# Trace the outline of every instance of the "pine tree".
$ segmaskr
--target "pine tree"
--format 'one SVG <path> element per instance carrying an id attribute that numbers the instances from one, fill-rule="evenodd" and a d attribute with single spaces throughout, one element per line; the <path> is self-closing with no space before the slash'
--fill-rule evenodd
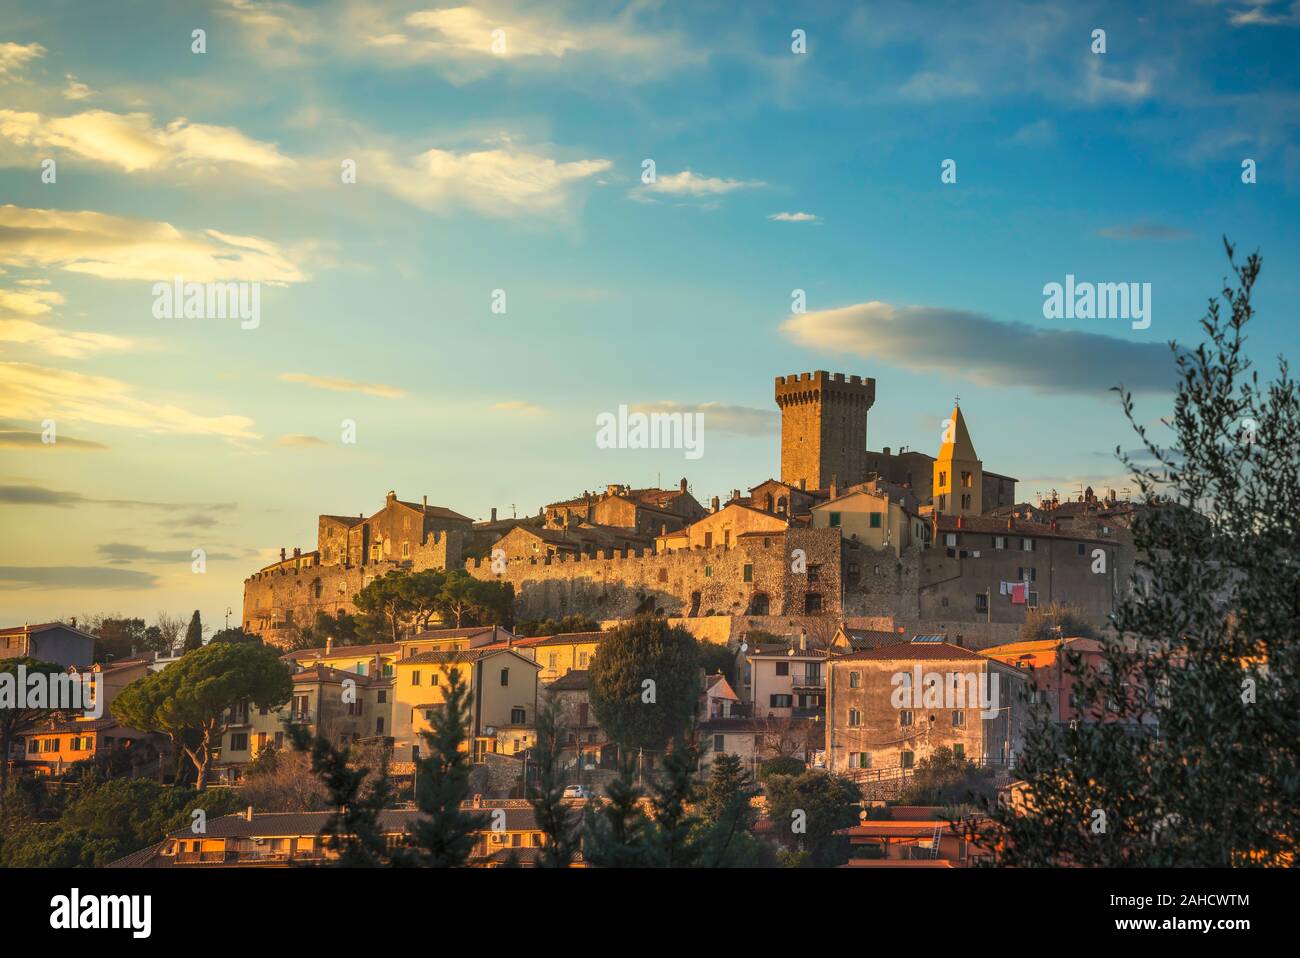
<path id="1" fill-rule="evenodd" d="M 650 824 L 639 804 L 640 792 L 635 782 L 635 773 L 631 761 L 621 765 L 618 776 L 610 782 L 606 789 L 606 800 L 597 813 L 588 815 L 583 845 L 585 862 L 596 867 L 635 867 L 650 864 L 650 856 L 647 844 Z"/>
<path id="2" fill-rule="evenodd" d="M 199 609 L 195 610 L 187 628 L 183 648 L 184 653 L 203 647 L 203 628 Z"/>
<path id="3" fill-rule="evenodd" d="M 340 867 L 376 867 L 391 863 L 387 837 L 379 818 L 393 796 L 385 755 L 372 783 L 367 789 L 366 780 L 372 770 L 365 768 L 354 768 L 349 765 L 349 750 L 335 750 L 323 736 L 313 739 L 305 726 L 288 725 L 289 734 L 294 747 L 301 751 L 311 750 L 311 771 L 321 779 L 336 810 L 327 821 L 320 834 L 330 838 L 331 846 L 340 853 L 334 863 Z"/>
<path id="4" fill-rule="evenodd" d="M 462 811 L 461 804 L 468 798 L 470 767 L 467 744 L 468 708 L 469 690 L 455 667 L 448 669 L 445 700 L 442 706 L 432 710 L 431 730 L 421 733 L 427 752 L 417 763 L 416 805 L 423 814 L 410 830 L 411 863 L 425 867 L 460 867 L 465 865 L 472 851 L 479 832 L 487 827 L 490 816 Z"/>
<path id="5" fill-rule="evenodd" d="M 528 785 L 529 800 L 533 807 L 537 823 L 547 837 L 541 855 L 540 864 L 547 867 L 568 867 L 574 857 L 577 837 L 572 814 L 563 801 L 564 786 L 560 767 L 563 733 L 557 700 L 550 698 L 538 712 L 536 726 L 537 743 L 533 751 L 537 760 L 538 786 Z"/>
<path id="6" fill-rule="evenodd" d="M 698 762 L 698 749 L 689 741 L 676 740 L 664 756 L 663 772 L 652 785 L 653 820 L 649 833 L 650 864 L 659 867 L 676 868 L 700 865 L 707 843 L 696 830 L 700 820 L 687 808 L 695 789 L 694 777 Z"/>
<path id="7" fill-rule="evenodd" d="M 751 834 L 757 815 L 750 801 L 758 792 L 740 757 L 734 754 L 722 753 L 714 758 L 710 778 L 702 790 L 698 811 L 701 821 L 699 840 L 704 863 L 710 867 L 726 867 L 752 863 L 760 851 Z"/>

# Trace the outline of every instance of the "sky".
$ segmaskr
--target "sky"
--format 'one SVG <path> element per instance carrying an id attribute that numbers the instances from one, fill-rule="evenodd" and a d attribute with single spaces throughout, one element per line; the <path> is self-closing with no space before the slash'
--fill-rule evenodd
<path id="1" fill-rule="evenodd" d="M 936 452 L 957 395 L 984 468 L 1020 478 L 1019 499 L 1131 486 L 1113 450 L 1137 445 L 1111 386 L 1133 389 L 1140 421 L 1154 424 L 1171 409 L 1170 341 L 1195 345 L 1199 319 L 1228 272 L 1221 237 L 1264 256 L 1249 350 L 1266 375 L 1296 339 L 1289 313 L 1300 296 L 1300 3 L 487 3 L 462 6 L 365 0 L 76 3 L 0 2 L 0 625 L 97 613 L 239 616 L 243 578 L 289 547 L 314 548 L 317 514 L 374 513 L 389 490 L 476 518 L 520 514 L 610 483 L 674 485 L 684 476 L 701 502 L 779 475 L 779 429 L 773 377 L 820 369 L 876 379 L 867 444 Z M 704 452 L 597 447 L 596 418 L 619 409 L 704 414 Z M 1149 319 L 1046 317 L 1044 287 L 1067 279 L 1149 288 Z M 257 292 L 257 318 L 169 315 L 159 302 L 176 278 Z"/>

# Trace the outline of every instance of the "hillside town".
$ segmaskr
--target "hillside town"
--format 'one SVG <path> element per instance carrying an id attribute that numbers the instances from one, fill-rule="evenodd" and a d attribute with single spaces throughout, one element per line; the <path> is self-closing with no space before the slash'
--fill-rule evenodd
<path id="1" fill-rule="evenodd" d="M 558 794 L 576 836 L 633 775 L 652 817 L 651 784 L 673 774 L 673 753 L 691 749 L 690 782 L 742 804 L 758 862 L 963 867 L 989 860 L 995 849 L 979 835 L 980 805 L 1013 806 L 1022 790 L 1016 771 L 1031 722 L 1066 727 L 1099 720 L 1100 711 L 1078 700 L 1073 684 L 1100 662 L 1101 640 L 1133 568 L 1132 504 L 1106 493 L 1018 502 L 1015 478 L 985 470 L 960 405 L 954 405 L 935 453 L 867 449 L 867 414 L 876 396 L 874 380 L 821 371 L 777 378 L 775 396 L 782 418 L 779 477 L 700 502 L 686 479 L 668 489 L 614 485 L 542 506 L 535 516 L 475 522 L 451 508 L 387 496 L 379 512 L 318 517 L 316 549 L 294 548 L 246 579 L 242 621 L 204 643 L 190 634 L 183 647 L 104 658 L 97 637 L 70 620 L 0 630 L 3 658 L 47 662 L 96 690 L 92 710 L 37 713 L 8 731 L 6 772 L 52 782 L 86 766 L 109 776 L 187 782 L 220 799 L 200 832 L 186 823 L 105 864 L 116 867 L 265 866 L 332 861 L 342 846 L 325 835 L 336 811 L 309 781 L 320 768 L 291 767 L 296 733 L 382 773 L 393 796 L 372 825 L 395 847 L 420 819 L 419 778 L 450 711 L 465 761 L 463 813 L 491 821 L 475 828 L 465 864 L 537 864 L 555 839 L 536 810 L 539 785 Z M 139 699 L 196 692 L 163 681 L 198 666 L 199 657 L 245 648 L 263 653 L 261 687 L 211 700 L 186 730 Z M 656 651 L 668 640 L 690 650 L 689 674 L 671 703 L 641 699 L 679 717 L 672 736 L 645 737 L 610 700 L 614 658 L 667 687 Z M 829 801 L 816 838 L 783 822 L 785 804 Z M 580 865 L 592 859 L 577 837 L 566 861 Z"/>

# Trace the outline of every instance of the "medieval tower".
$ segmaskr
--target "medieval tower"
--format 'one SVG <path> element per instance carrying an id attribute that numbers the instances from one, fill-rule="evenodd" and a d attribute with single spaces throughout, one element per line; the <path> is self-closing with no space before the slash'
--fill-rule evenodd
<path id="1" fill-rule="evenodd" d="M 866 441 L 868 413 L 875 399 L 875 379 L 818 371 L 775 378 L 775 400 L 781 411 L 781 482 L 810 490 L 828 489 L 834 479 L 841 488 L 864 480 L 866 472 Z"/>

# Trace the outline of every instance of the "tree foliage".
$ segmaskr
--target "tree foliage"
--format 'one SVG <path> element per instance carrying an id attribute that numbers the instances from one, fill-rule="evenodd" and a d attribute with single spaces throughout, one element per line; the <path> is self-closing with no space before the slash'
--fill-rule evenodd
<path id="1" fill-rule="evenodd" d="M 604 635 L 589 669 L 591 703 L 599 725 L 624 749 L 662 749 L 668 741 L 681 735 L 695 712 L 701 688 L 698 642 L 689 631 L 658 618 L 642 616 Z"/>
<path id="2" fill-rule="evenodd" d="M 808 770 L 797 776 L 771 775 L 765 781 L 769 816 L 781 842 L 805 853 L 798 861 L 813 867 L 829 867 L 843 864 L 848 858 L 848 839 L 832 833 L 856 824 L 858 816 L 854 803 L 862 801 L 858 785 L 848 779 L 822 770 Z"/>
<path id="3" fill-rule="evenodd" d="M 0 806 L 4 805 L 8 783 L 10 749 L 20 733 L 27 732 L 39 723 L 58 714 L 55 709 L 26 705 L 19 709 L 17 699 L 19 670 L 21 666 L 27 676 L 40 674 L 55 676 L 64 674 L 62 665 L 27 657 L 0 660 L 0 675 L 8 675 L 12 677 L 6 680 L 15 700 L 0 702 Z"/>
<path id="4" fill-rule="evenodd" d="M 246 702 L 258 707 L 277 708 L 288 701 L 292 692 L 291 672 L 274 651 L 259 644 L 211 644 L 187 653 L 166 669 L 130 683 L 114 700 L 111 707 L 114 717 L 125 726 L 169 735 L 175 747 L 184 750 L 197 771 L 196 788 L 205 789 L 213 750 L 219 745 L 225 711 Z"/>
<path id="5" fill-rule="evenodd" d="M 1086 668 L 1071 655 L 1080 707 L 1100 719 L 1060 729 L 1041 715 L 1030 730 L 1018 771 L 1026 783 L 1026 805 L 991 807 L 994 826 L 977 836 L 996 849 L 999 862 L 1014 865 L 1153 866 L 1277 865 L 1294 861 L 1300 839 L 1300 647 L 1300 394 L 1283 358 L 1277 378 L 1262 385 L 1244 351 L 1244 332 L 1253 314 L 1251 299 L 1261 264 L 1257 253 L 1239 265 L 1225 242 L 1236 285 L 1228 281 L 1200 324 L 1207 340 L 1189 352 L 1171 343 L 1178 376 L 1168 446 L 1156 442 L 1135 412 L 1131 395 L 1120 389 L 1124 410 L 1143 446 L 1145 466 L 1116 450 L 1139 486 L 1143 506 L 1134 517 L 1133 534 L 1138 556 L 1134 586 L 1113 615 L 1118 638 L 1104 642 L 1100 667 Z"/>

